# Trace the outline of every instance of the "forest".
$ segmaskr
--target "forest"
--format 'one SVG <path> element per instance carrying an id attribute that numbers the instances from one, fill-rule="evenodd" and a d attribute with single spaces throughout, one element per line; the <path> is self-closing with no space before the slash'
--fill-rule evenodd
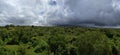
<path id="1" fill-rule="evenodd" d="M 61 26 L 48 27 L 32 26 L 19 26 L 7 25 L 5 26 L 1 26 L 0 29 L 0 55 L 120 55 L 120 29 L 104 28 L 91 28 L 81 27 L 73 26 L 75 27 Z"/>

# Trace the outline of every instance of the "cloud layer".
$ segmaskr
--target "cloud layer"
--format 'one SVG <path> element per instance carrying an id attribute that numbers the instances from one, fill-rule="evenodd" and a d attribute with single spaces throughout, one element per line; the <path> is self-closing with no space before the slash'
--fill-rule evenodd
<path id="1" fill-rule="evenodd" d="M 120 24 L 120 1 L 118 0 L 0 0 L 0 25 L 2 26 L 10 24 L 19 25 L 29 25 L 44 26 L 48 26 L 65 25 L 86 26 L 102 27 L 103 26 L 119 26 Z"/>

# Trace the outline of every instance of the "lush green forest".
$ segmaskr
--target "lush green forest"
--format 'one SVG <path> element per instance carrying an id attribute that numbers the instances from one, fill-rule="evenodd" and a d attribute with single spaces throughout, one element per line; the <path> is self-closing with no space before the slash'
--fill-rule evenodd
<path id="1" fill-rule="evenodd" d="M 47 27 L 29 26 L 16 26 L 6 25 L 8 26 L 0 27 L 0 55 L 120 55 L 120 29 L 116 29 L 98 28 L 92 28 L 74 27 L 63 27 L 65 26 L 59 27 Z"/>

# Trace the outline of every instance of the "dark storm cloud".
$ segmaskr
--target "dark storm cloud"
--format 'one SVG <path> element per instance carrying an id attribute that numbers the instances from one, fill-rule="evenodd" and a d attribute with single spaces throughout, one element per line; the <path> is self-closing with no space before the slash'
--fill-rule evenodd
<path id="1" fill-rule="evenodd" d="M 68 17 L 65 19 L 63 20 L 67 20 L 67 24 L 66 22 L 60 22 L 59 23 L 57 22 L 52 24 L 61 25 L 67 25 L 65 24 L 76 26 L 76 25 L 80 25 L 95 26 L 116 26 L 120 25 L 120 1 L 118 0 L 70 0 L 72 1 L 68 0 L 67 0 L 66 4 L 72 12 L 72 14 Z"/>

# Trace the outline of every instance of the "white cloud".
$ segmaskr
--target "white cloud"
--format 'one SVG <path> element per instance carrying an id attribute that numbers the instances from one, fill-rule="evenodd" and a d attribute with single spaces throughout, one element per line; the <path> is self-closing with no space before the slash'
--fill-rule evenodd
<path id="1" fill-rule="evenodd" d="M 113 26 L 120 25 L 120 1 L 118 0 L 0 0 L 0 25 L 14 24 L 15 25 L 33 25 L 42 26 L 59 25 L 85 25 L 85 24 L 89 26 Z"/>

